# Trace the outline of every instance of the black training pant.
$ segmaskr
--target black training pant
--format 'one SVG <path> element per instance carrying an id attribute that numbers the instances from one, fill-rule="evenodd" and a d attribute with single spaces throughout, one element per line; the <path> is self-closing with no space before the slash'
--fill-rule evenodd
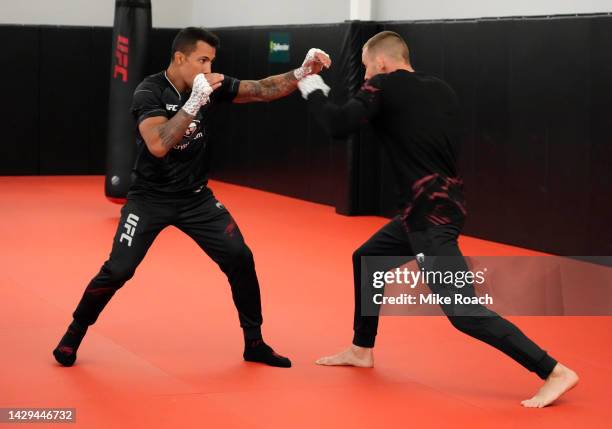
<path id="1" fill-rule="evenodd" d="M 225 207 L 215 199 L 211 191 L 205 187 L 200 191 L 185 197 L 168 199 L 148 196 L 128 196 L 128 200 L 121 211 L 121 216 L 109 259 L 104 263 L 100 271 L 89 283 L 73 315 L 74 319 L 83 326 L 92 325 L 111 298 L 132 276 L 158 234 L 167 226 L 174 225 L 193 239 L 219 266 L 227 276 L 231 287 L 232 295 L 246 339 L 257 339 L 261 337 L 260 327 L 262 323 L 260 292 L 252 254 L 245 242 L 237 225 Z M 171 260 L 167 260 L 168 269 L 172 269 Z"/>
<path id="2" fill-rule="evenodd" d="M 398 216 L 377 232 L 353 253 L 355 299 L 354 334 L 353 344 L 363 347 L 374 347 L 379 316 L 361 316 L 361 280 L 362 256 L 406 256 L 405 262 L 412 260 L 418 253 L 423 253 L 426 261 L 431 256 L 443 256 L 435 270 L 448 271 L 467 270 L 467 266 L 458 246 L 457 240 L 460 230 L 458 226 L 448 225 L 434 226 L 424 231 L 408 232 Z M 448 308 L 441 306 L 453 326 L 459 330 L 500 350 L 543 379 L 547 378 L 557 362 L 537 345 L 523 334 L 517 327 L 484 306 L 471 304 L 462 309 L 456 307 Z M 474 295 L 473 286 L 456 289 L 463 294 Z M 434 293 L 444 293 L 441 287 L 434 285 L 428 285 Z M 387 270 L 397 267 L 389 266 Z"/>

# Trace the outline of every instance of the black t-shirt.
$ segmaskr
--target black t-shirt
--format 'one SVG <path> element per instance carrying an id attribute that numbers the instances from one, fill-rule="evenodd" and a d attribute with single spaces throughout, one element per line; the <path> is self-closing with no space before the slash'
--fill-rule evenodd
<path id="1" fill-rule="evenodd" d="M 316 91 L 308 97 L 312 111 L 333 135 L 340 137 L 358 129 L 362 122 L 369 122 L 387 153 L 393 169 L 398 193 L 398 205 L 403 208 L 402 216 L 411 230 L 419 230 L 434 225 L 453 223 L 462 225 L 465 213 L 461 179 L 457 175 L 456 167 L 457 147 L 457 124 L 458 102 L 456 95 L 449 85 L 438 78 L 421 73 L 399 70 L 392 73 L 377 75 L 365 82 L 359 92 L 343 106 L 337 106 L 330 102 L 321 91 Z"/>
<path id="2" fill-rule="evenodd" d="M 190 92 L 180 94 L 168 79 L 164 71 L 147 77 L 137 87 L 133 95 L 132 112 L 137 122 L 137 155 L 133 171 L 134 179 L 130 190 L 131 194 L 151 193 L 165 195 L 180 195 L 190 193 L 202 188 L 207 183 L 211 156 L 208 140 L 209 136 L 208 127 L 211 112 L 217 102 L 231 102 L 237 94 L 240 80 L 225 75 L 222 85 L 211 94 L 210 101 L 202 107 L 185 131 L 183 138 L 162 158 L 157 158 L 150 153 L 138 129 L 138 125 L 144 120 L 151 117 L 162 116 L 171 119 L 190 97 Z"/>

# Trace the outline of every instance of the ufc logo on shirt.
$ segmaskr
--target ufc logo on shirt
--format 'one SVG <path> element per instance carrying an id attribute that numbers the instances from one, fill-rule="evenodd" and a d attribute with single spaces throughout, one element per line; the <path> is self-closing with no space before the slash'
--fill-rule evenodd
<path id="1" fill-rule="evenodd" d="M 170 111 L 174 111 L 174 112 L 178 111 L 178 105 L 166 104 L 166 110 Z"/>
<path id="2" fill-rule="evenodd" d="M 127 241 L 128 247 L 131 247 L 132 241 L 139 218 L 139 217 L 133 214 L 129 214 L 125 224 L 122 226 L 126 229 L 126 233 L 122 233 L 119 242 Z"/>

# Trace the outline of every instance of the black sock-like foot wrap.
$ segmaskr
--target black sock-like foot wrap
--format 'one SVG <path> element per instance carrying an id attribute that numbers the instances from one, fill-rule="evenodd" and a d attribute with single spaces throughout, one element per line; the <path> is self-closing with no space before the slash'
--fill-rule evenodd
<path id="1" fill-rule="evenodd" d="M 73 321 L 55 349 L 53 350 L 53 354 L 58 363 L 64 366 L 72 366 L 76 359 L 76 352 L 87 330 L 87 327 L 83 328 L 75 321 Z"/>
<path id="2" fill-rule="evenodd" d="M 271 366 L 287 368 L 291 367 L 291 362 L 289 359 L 278 354 L 261 339 L 257 340 L 247 341 L 245 345 L 245 350 L 243 356 L 245 361 L 263 363 Z"/>

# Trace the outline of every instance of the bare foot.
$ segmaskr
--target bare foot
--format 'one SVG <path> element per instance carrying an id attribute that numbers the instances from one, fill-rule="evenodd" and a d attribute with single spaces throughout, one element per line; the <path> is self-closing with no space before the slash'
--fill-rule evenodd
<path id="1" fill-rule="evenodd" d="M 315 364 L 329 366 L 350 366 L 370 368 L 374 366 L 373 348 L 367 348 L 351 345 L 351 347 L 344 351 L 332 356 L 323 357 L 317 360 Z"/>
<path id="2" fill-rule="evenodd" d="M 559 363 L 558 362 L 553 371 L 546 380 L 544 384 L 532 398 L 521 402 L 524 407 L 531 408 L 542 408 L 552 403 L 575 386 L 578 382 L 579 378 L 575 372 Z"/>

